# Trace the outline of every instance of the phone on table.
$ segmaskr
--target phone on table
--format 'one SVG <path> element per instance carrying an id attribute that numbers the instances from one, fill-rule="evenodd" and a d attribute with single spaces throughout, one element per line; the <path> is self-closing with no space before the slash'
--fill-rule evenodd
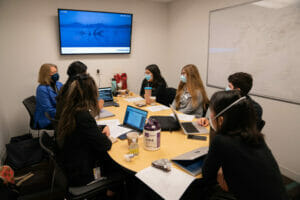
<path id="1" fill-rule="evenodd" d="M 206 141 L 207 139 L 207 137 L 206 136 L 196 135 L 189 134 L 188 137 L 188 139 L 193 139 L 202 140 Z"/>

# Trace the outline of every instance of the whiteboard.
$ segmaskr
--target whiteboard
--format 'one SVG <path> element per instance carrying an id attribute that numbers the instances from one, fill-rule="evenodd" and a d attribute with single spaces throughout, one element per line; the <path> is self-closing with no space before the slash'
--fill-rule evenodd
<path id="1" fill-rule="evenodd" d="M 253 87 L 250 94 L 292 103 L 300 104 L 300 0 L 296 0 L 272 1 L 266 1 L 252 2 L 222 9 L 210 11 L 209 38 L 207 70 L 207 86 L 222 88 L 226 87 L 228 76 L 236 72 L 246 72 L 251 74 L 253 78 Z"/>

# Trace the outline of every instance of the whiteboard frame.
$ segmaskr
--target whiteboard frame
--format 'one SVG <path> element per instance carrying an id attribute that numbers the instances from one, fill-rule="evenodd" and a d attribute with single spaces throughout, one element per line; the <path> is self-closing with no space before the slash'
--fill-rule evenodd
<path id="1" fill-rule="evenodd" d="M 244 3 L 226 7 L 209 11 L 209 16 L 208 31 L 208 35 L 207 54 L 207 63 L 206 86 L 224 90 L 226 88 L 216 85 L 210 84 L 208 83 L 209 69 L 209 57 L 210 53 L 209 52 L 210 36 L 211 18 L 211 13 L 219 11 L 229 9 L 246 5 L 251 4 L 257 2 L 264 1 L 262 0 L 257 0 L 253 1 L 247 2 Z M 293 104 L 300 105 L 300 102 L 294 101 L 288 99 L 277 97 L 267 95 L 263 95 L 250 92 L 249 95 L 251 95 L 255 96 L 269 99 Z"/>

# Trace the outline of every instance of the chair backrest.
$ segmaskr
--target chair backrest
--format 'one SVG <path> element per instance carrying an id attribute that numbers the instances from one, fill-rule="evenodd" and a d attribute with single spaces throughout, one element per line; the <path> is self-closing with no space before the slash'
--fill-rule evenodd
<path id="1" fill-rule="evenodd" d="M 50 158 L 53 163 L 54 167 L 54 171 L 52 177 L 51 191 L 53 190 L 54 186 L 54 185 L 60 189 L 64 191 L 66 190 L 68 184 L 67 183 L 67 179 L 65 175 L 63 170 L 59 164 L 58 164 L 56 156 L 57 149 L 55 139 L 49 136 L 49 134 L 45 131 L 43 131 L 39 139 L 40 146 L 41 146 L 43 150 L 45 150 L 48 154 Z"/>
<path id="2" fill-rule="evenodd" d="M 261 120 L 257 126 L 258 130 L 261 131 L 265 125 L 265 121 L 263 120 Z"/>
<path id="3" fill-rule="evenodd" d="M 156 100 L 157 102 L 162 104 L 168 106 L 172 103 L 176 95 L 176 91 L 178 91 L 174 88 L 168 87 L 163 90 L 159 91 L 156 97 Z"/>
<path id="4" fill-rule="evenodd" d="M 209 106 L 209 104 L 206 104 L 204 110 L 203 108 L 203 112 L 202 117 L 206 117 L 206 114 L 208 110 Z"/>
<path id="5" fill-rule="evenodd" d="M 45 112 L 45 115 L 47 119 L 49 119 L 54 129 L 55 131 L 58 125 L 58 120 L 51 117 L 49 113 L 47 112 Z"/>
<path id="6" fill-rule="evenodd" d="M 23 103 L 28 112 L 30 116 L 30 128 L 33 129 L 34 129 L 34 117 L 36 106 L 36 98 L 35 96 L 31 96 L 23 100 Z"/>

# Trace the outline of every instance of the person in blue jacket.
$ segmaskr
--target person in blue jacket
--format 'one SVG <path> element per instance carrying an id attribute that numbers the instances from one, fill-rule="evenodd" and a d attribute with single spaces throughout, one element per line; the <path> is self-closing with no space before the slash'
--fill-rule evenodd
<path id="1" fill-rule="evenodd" d="M 51 128 L 51 124 L 50 120 L 45 116 L 46 111 L 52 118 L 55 118 L 56 110 L 56 97 L 59 91 L 62 86 L 62 83 L 58 81 L 59 79 L 59 75 L 57 72 L 57 66 L 53 64 L 43 64 L 40 69 L 38 79 L 39 85 L 36 90 L 36 109 L 34 117 L 34 124 L 36 128 Z"/>

